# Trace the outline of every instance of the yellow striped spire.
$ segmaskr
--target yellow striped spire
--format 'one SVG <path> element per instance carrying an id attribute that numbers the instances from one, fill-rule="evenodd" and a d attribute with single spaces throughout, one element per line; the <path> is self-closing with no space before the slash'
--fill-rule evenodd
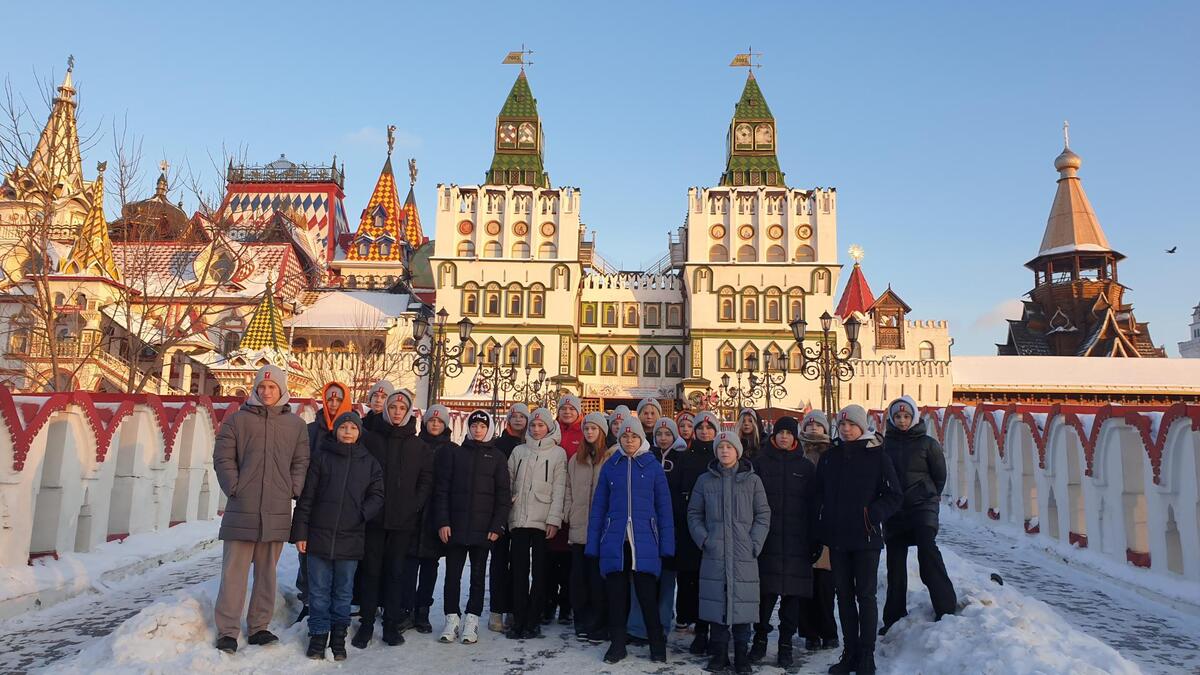
<path id="1" fill-rule="evenodd" d="M 271 281 L 268 281 L 262 297 L 251 318 L 239 343 L 239 350 L 255 351 L 267 349 L 273 349 L 284 352 L 288 351 L 289 347 L 284 328 L 282 314 L 275 302 Z"/>
<path id="2" fill-rule="evenodd" d="M 83 224 L 62 269 L 64 273 L 98 276 L 120 281 L 122 275 L 116 263 L 104 211 L 104 172 L 107 164 L 102 162 L 97 167 L 98 175 L 92 186 L 91 206 Z"/>

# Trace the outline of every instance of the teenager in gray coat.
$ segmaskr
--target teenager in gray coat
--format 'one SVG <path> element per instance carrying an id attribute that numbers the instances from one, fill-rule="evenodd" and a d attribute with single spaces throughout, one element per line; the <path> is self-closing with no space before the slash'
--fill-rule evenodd
<path id="1" fill-rule="evenodd" d="M 749 648 L 751 624 L 758 622 L 760 597 L 758 557 L 769 533 L 771 513 L 764 487 L 749 460 L 743 459 L 741 440 L 735 432 L 721 432 L 716 439 L 716 459 L 710 465 L 709 471 L 697 480 L 689 501 L 688 520 L 690 534 L 702 551 L 699 587 L 699 618 L 711 624 L 709 643 L 711 657 L 705 669 L 711 672 L 721 672 L 729 668 L 728 645 L 731 628 L 733 632 L 736 673 L 750 673 Z"/>
<path id="2" fill-rule="evenodd" d="M 307 427 L 303 419 L 290 411 L 286 372 L 273 365 L 265 365 L 257 372 L 251 394 L 241 408 L 225 419 L 218 432 L 214 448 L 214 468 L 219 484 L 228 498 L 218 536 L 224 542 L 221 581 L 214 610 L 217 635 L 216 648 L 227 653 L 236 652 L 250 566 L 254 566 L 254 582 L 247 617 L 249 644 L 266 645 L 278 640 L 268 629 L 276 593 L 276 566 L 284 545 L 291 537 L 292 503 L 302 492 L 309 463 L 309 443 Z"/>

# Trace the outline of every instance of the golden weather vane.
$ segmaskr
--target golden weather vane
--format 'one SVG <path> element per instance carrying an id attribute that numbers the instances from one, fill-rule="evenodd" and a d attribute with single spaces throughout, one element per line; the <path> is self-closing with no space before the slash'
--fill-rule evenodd
<path id="1" fill-rule="evenodd" d="M 526 57 L 535 53 L 531 50 L 527 50 L 523 42 L 519 51 L 509 51 L 502 61 L 502 64 L 511 65 L 520 65 L 523 71 L 525 65 L 531 65 L 534 63 Z"/>
<path id="2" fill-rule="evenodd" d="M 415 158 L 410 158 L 408 162 L 410 181 L 410 187 L 415 185 L 417 178 L 418 172 L 417 163 Z"/>
<path id="3" fill-rule="evenodd" d="M 387 130 L 387 134 L 388 156 L 390 157 L 393 151 L 395 142 L 395 132 L 397 127 L 393 124 L 394 125 L 388 125 Z"/>
<path id="4" fill-rule="evenodd" d="M 760 68 L 762 64 L 754 62 L 763 55 L 761 52 L 754 52 L 751 45 L 746 53 L 737 53 L 729 65 L 733 67 Z"/>

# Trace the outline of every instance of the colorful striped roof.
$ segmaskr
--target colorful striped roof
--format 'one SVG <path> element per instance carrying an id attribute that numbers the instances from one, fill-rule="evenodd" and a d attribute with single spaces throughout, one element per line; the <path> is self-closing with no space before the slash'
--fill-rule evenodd
<path id="1" fill-rule="evenodd" d="M 396 188 L 396 181 L 389 154 L 368 204 L 362 213 L 359 226 L 347 252 L 347 259 L 358 261 L 402 261 L 402 241 L 408 240 L 408 232 L 405 226 L 406 208 L 401 208 Z M 412 245 L 419 245 L 419 240 Z"/>
<path id="2" fill-rule="evenodd" d="M 115 280 L 120 280 L 122 276 L 114 258 L 113 247 L 104 211 L 104 184 L 103 175 L 104 165 L 102 164 L 97 178 L 92 184 L 91 207 L 66 260 L 61 268 L 64 273 L 104 277 Z"/>
<path id="3" fill-rule="evenodd" d="M 404 229 L 405 237 L 410 244 L 415 248 L 421 246 L 425 239 L 414 193 L 414 187 L 410 185 L 410 190 L 405 201 L 404 206 L 405 215 L 404 222 Z"/>

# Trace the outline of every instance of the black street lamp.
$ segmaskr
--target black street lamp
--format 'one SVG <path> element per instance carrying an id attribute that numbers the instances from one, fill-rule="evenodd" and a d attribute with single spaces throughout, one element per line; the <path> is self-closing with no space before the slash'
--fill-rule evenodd
<path id="1" fill-rule="evenodd" d="M 837 399 L 835 386 L 841 382 L 848 382 L 855 375 L 852 363 L 859 333 L 861 322 L 852 315 L 844 323 L 848 345 L 837 351 L 831 336 L 833 318 L 827 311 L 820 316 L 821 328 L 821 339 L 816 346 L 805 346 L 804 341 L 807 330 L 807 322 L 800 315 L 790 323 L 794 339 L 801 352 L 802 363 L 799 373 L 808 380 L 820 381 L 822 404 L 823 409 L 828 416 L 836 413 Z"/>
<path id="2" fill-rule="evenodd" d="M 747 392 L 747 396 L 752 402 L 764 397 L 769 416 L 773 400 L 781 400 L 787 396 L 787 389 L 783 386 L 787 376 L 787 362 L 782 355 L 778 356 L 771 352 L 767 352 L 763 361 L 763 368 L 761 372 L 757 371 L 758 359 L 756 355 L 752 354 L 746 360 L 750 386 Z M 773 423 L 773 418 L 766 421 Z"/>
<path id="3" fill-rule="evenodd" d="M 418 377 L 428 377 L 428 403 L 432 404 L 441 399 L 443 381 L 446 376 L 455 377 L 462 372 L 462 359 L 464 348 L 474 326 L 472 321 L 465 317 L 457 322 L 459 342 L 455 345 L 450 343 L 451 338 L 446 334 L 446 323 L 449 315 L 445 308 L 440 309 L 435 315 L 429 306 L 423 306 L 413 323 L 413 336 L 416 346 L 412 369 Z"/>
<path id="4" fill-rule="evenodd" d="M 500 349 L 489 351 L 487 358 L 487 365 L 480 361 L 476 387 L 477 393 L 492 393 L 492 412 L 494 416 L 499 409 L 501 391 L 509 391 L 515 381 L 519 356 L 518 352 L 510 353 L 510 364 L 506 367 L 499 364 L 499 357 Z"/>
<path id="5" fill-rule="evenodd" d="M 544 368 L 540 368 L 536 373 L 536 377 L 533 377 L 532 367 L 528 366 L 525 369 L 524 382 L 521 384 L 513 384 L 512 388 L 515 400 L 519 400 L 532 408 L 536 402 L 540 408 L 552 385 L 547 380 L 547 374 Z"/>

